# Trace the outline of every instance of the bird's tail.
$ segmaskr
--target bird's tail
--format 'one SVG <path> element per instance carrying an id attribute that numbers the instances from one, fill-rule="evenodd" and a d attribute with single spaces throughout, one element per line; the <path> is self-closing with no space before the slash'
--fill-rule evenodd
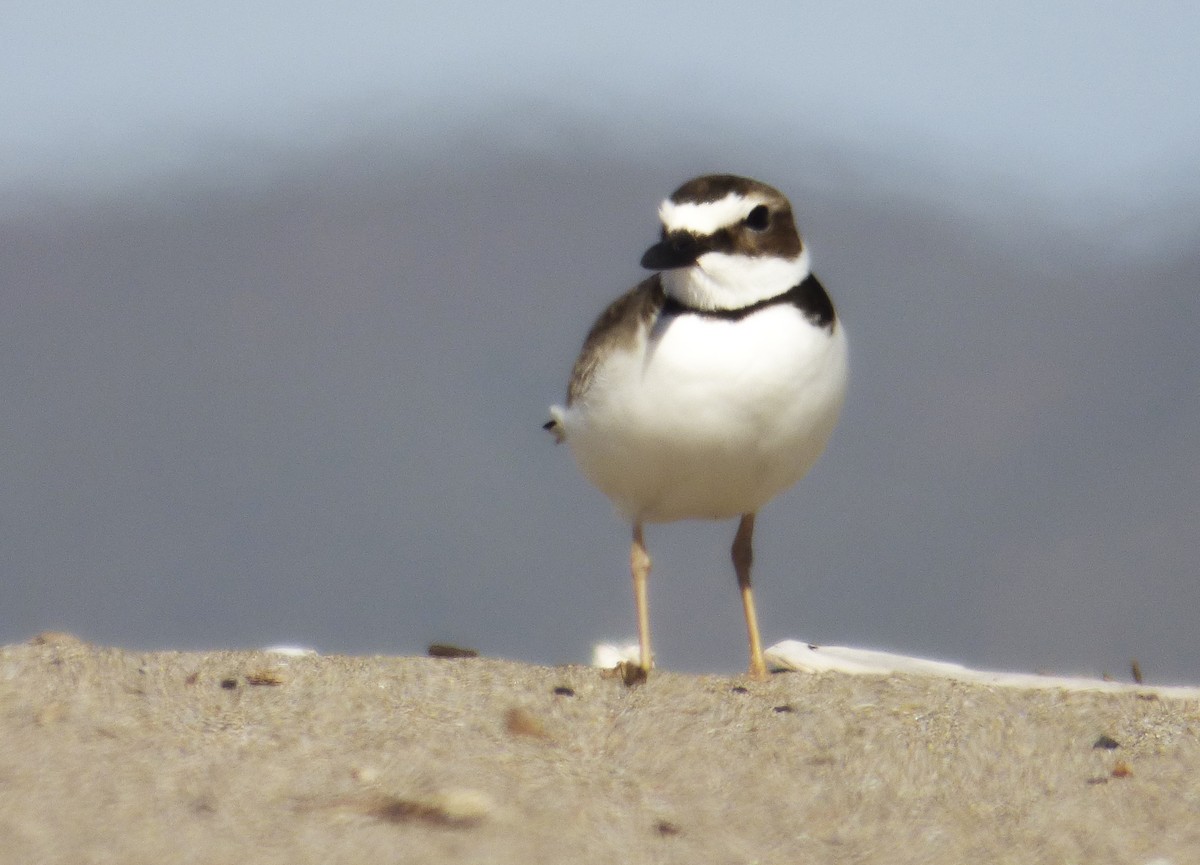
<path id="1" fill-rule="evenodd" d="M 556 444 L 560 444 L 566 439 L 566 433 L 563 421 L 563 409 L 559 406 L 551 406 L 549 410 L 550 416 L 550 420 L 543 424 L 543 428 L 553 435 Z"/>

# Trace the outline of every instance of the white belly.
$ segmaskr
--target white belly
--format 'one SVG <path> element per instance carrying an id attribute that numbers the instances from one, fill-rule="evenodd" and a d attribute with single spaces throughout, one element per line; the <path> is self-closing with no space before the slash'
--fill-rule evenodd
<path id="1" fill-rule="evenodd" d="M 660 522 L 692 518 L 726 518 L 753 512 L 801 478 L 823 451 L 843 403 L 847 370 L 846 344 L 840 320 L 832 334 L 809 323 L 795 307 L 775 305 L 737 321 L 690 315 L 669 317 L 627 349 L 617 350 L 600 365 L 587 392 L 562 415 L 565 437 L 584 475 L 633 520 Z"/>

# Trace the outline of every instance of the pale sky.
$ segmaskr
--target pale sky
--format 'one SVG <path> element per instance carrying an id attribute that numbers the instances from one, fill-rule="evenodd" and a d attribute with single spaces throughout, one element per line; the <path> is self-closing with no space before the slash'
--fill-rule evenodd
<path id="1" fill-rule="evenodd" d="M 1001 178 L 1032 170 L 1050 189 L 1138 197 L 1170 180 L 1169 167 L 1197 156 L 1200 117 L 1187 100 L 1200 83 L 1194 36 L 1200 29 L 1200 10 L 1188 3 L 1096 4 L 1018 2 L 989 7 L 951 2 L 830 4 L 763 3 L 731 15 L 727 3 L 611 4 L 583 8 L 560 3 L 486 4 L 396 4 L 212 3 L 192 9 L 146 2 L 57 5 L 5 3 L 0 98 L 0 180 L 7 186 L 110 183 L 184 167 L 236 142 L 302 152 L 380 126 L 402 123 L 407 135 L 436 135 L 530 100 L 610 123 L 608 134 L 628 141 L 649 125 L 662 132 L 731 128 L 810 141 L 891 147 L 965 171 Z"/>

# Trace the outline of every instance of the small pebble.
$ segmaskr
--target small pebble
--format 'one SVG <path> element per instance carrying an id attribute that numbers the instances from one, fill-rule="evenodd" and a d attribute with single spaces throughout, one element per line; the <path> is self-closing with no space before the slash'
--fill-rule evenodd
<path id="1" fill-rule="evenodd" d="M 365 810 L 374 817 L 390 822 L 399 823 L 416 820 L 456 828 L 467 828 L 476 825 L 495 811 L 495 805 L 491 797 L 481 791 L 469 789 L 447 791 L 425 798 L 404 798 L 392 796 L 382 796 L 369 802 Z"/>
<path id="2" fill-rule="evenodd" d="M 550 737 L 541 720 L 528 711 L 522 708 L 512 708 L 505 714 L 505 728 L 511 735 L 545 739 Z"/>
<path id="3" fill-rule="evenodd" d="M 259 670 L 246 674 L 245 678 L 248 684 L 255 686 L 277 686 L 283 684 L 285 679 L 278 671 L 266 669 L 268 670 Z"/>
<path id="4" fill-rule="evenodd" d="M 435 658 L 451 659 L 460 658 L 475 658 L 479 656 L 479 652 L 474 649 L 447 644 L 434 643 L 429 645 L 427 649 L 427 656 Z"/>

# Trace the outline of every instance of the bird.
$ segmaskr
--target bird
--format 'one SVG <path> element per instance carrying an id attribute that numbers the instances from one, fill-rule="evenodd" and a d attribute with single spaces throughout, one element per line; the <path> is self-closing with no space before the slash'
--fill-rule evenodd
<path id="1" fill-rule="evenodd" d="M 844 329 L 828 293 L 812 271 L 809 251 L 796 225 L 790 201 L 774 187 L 742 175 L 714 174 L 689 179 L 659 205 L 660 236 L 639 261 L 652 274 L 611 303 L 590 328 L 569 377 L 565 405 L 552 405 L 545 427 L 558 443 L 566 442 L 583 476 L 608 497 L 632 527 L 630 563 L 638 627 L 639 666 L 647 674 L 653 666 L 647 581 L 653 564 L 645 543 L 645 525 L 686 520 L 739 520 L 730 551 L 747 626 L 750 677 L 768 677 L 751 583 L 755 518 L 762 507 L 805 476 L 826 447 L 844 403 L 849 360 Z"/>

